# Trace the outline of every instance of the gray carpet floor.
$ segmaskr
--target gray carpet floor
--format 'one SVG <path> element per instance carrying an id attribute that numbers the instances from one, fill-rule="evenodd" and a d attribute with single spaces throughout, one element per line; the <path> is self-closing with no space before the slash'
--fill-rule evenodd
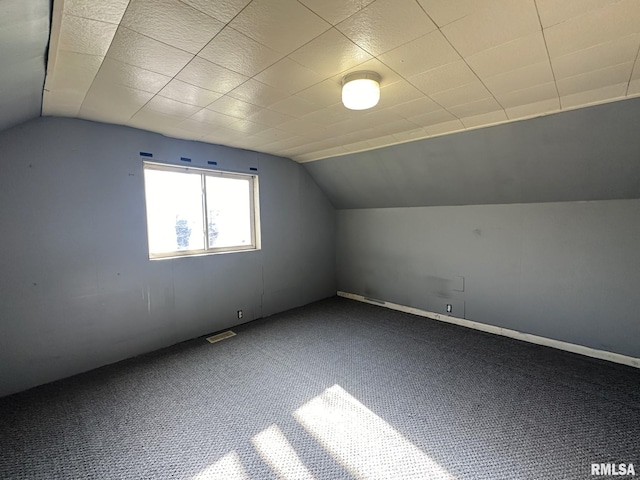
<path id="1" fill-rule="evenodd" d="M 573 479 L 606 478 L 591 476 L 591 463 L 633 463 L 640 477 L 640 370 L 500 337 L 336 297 L 234 328 L 236 336 L 212 345 L 201 338 L 0 399 L 0 478 L 7 479 L 269 479 L 415 478 L 420 479 Z"/>

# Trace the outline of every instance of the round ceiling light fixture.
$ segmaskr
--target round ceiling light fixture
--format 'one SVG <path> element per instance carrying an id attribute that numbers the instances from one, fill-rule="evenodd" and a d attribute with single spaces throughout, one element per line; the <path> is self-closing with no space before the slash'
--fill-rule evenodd
<path id="1" fill-rule="evenodd" d="M 352 110 L 364 110 L 374 107 L 378 102 L 380 98 L 380 82 L 381 78 L 379 74 L 369 71 L 363 71 L 349 74 L 344 77 L 342 83 L 342 101 L 345 107 Z"/>

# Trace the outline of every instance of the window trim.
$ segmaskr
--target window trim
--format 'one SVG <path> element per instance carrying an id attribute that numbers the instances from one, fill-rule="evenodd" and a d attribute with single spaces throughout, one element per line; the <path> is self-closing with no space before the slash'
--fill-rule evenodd
<path id="1" fill-rule="evenodd" d="M 148 256 L 150 260 L 157 260 L 174 258 L 203 256 L 219 254 L 261 250 L 259 195 L 259 182 L 258 175 L 196 167 L 190 167 L 155 162 L 143 161 L 143 183 L 145 196 L 145 224 L 147 236 L 147 244 Z M 145 170 L 153 170 L 194 174 L 200 175 L 203 210 L 203 232 L 205 249 L 179 250 L 169 252 L 152 254 L 150 249 L 149 222 L 147 211 L 146 179 L 144 175 Z M 206 183 L 206 176 L 220 178 L 232 178 L 244 180 L 249 180 L 250 186 L 249 190 L 251 241 L 250 245 L 219 247 L 215 248 L 209 247 L 208 222 Z"/>

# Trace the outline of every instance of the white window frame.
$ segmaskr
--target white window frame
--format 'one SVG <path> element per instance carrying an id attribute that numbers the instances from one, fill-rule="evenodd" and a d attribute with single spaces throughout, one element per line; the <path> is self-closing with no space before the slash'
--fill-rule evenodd
<path id="1" fill-rule="evenodd" d="M 153 162 L 143 161 L 143 179 L 145 170 L 155 170 L 180 173 L 198 174 L 201 178 L 201 187 L 203 206 L 203 230 L 205 249 L 183 250 L 153 254 L 150 250 L 146 190 L 146 179 L 144 179 L 145 189 L 145 224 L 147 232 L 147 247 L 150 260 L 207 255 L 260 250 L 261 244 L 259 206 L 259 188 L 258 175 L 223 171 L 204 168 L 179 166 Z M 205 185 L 206 177 L 231 178 L 250 180 L 250 210 L 251 244 L 225 247 L 209 247 L 207 198 Z"/>

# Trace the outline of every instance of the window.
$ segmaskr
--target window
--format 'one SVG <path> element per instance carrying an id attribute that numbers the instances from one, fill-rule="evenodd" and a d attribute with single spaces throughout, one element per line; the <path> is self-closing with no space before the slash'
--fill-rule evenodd
<path id="1" fill-rule="evenodd" d="M 257 176 L 192 168 L 176 167 L 144 162 L 144 172 L 149 255 L 150 259 L 233 251 L 254 250 L 259 248 Z"/>

